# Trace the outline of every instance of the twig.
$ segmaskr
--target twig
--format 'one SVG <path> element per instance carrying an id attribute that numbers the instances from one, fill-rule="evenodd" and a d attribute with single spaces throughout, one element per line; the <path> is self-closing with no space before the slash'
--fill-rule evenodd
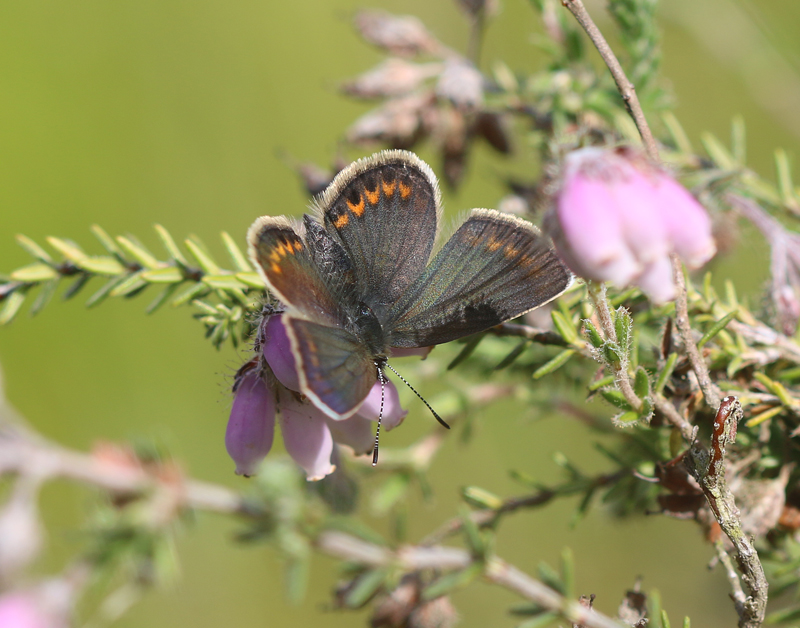
<path id="1" fill-rule="evenodd" d="M 672 254 L 673 275 L 677 290 L 676 307 L 676 322 L 684 347 L 708 406 L 712 408 L 718 408 L 722 397 L 719 387 L 712 382 L 705 362 L 699 352 L 693 336 L 688 312 L 687 293 L 682 264 L 677 256 Z"/>
<path id="2" fill-rule="evenodd" d="M 727 485 L 724 466 L 726 445 L 735 441 L 737 425 L 743 414 L 739 401 L 734 396 L 727 396 L 722 401 L 714 421 L 710 451 L 706 451 L 698 445 L 691 448 L 686 459 L 689 471 L 698 482 L 720 527 L 736 549 L 738 565 L 748 594 L 743 600 L 736 600 L 736 588 L 734 593 L 740 628 L 758 628 L 764 620 L 768 595 L 768 584 L 756 550 L 751 541 L 742 529 L 738 510 L 732 493 Z"/>
<path id="3" fill-rule="evenodd" d="M 316 538 L 316 547 L 321 551 L 337 558 L 374 567 L 391 567 L 409 571 L 415 571 L 433 568 L 446 571 L 461 571 L 473 565 L 478 559 L 463 549 L 439 546 L 430 547 L 406 546 L 394 551 L 338 531 L 324 531 Z M 515 567 L 496 557 L 491 557 L 485 564 L 484 575 L 490 582 L 511 590 L 547 609 L 557 612 L 570 621 L 582 623 L 588 628 L 620 628 L 620 624 L 612 619 L 595 611 L 582 606 L 575 600 L 570 600 Z"/>
<path id="4" fill-rule="evenodd" d="M 163 484 L 165 480 L 159 478 L 142 467 L 111 462 L 91 455 L 72 451 L 49 442 L 30 432 L 21 426 L 0 422 L 0 473 L 15 473 L 45 479 L 60 477 L 73 480 L 120 494 L 129 495 L 142 494 Z M 238 493 L 224 487 L 194 480 L 185 480 L 180 487 L 181 504 L 187 507 L 223 513 L 249 514 L 247 503 Z"/>
<path id="5" fill-rule="evenodd" d="M 647 122 L 635 91 L 635 87 L 627 77 L 615 55 L 602 34 L 591 18 L 581 0 L 562 0 L 563 5 L 572 13 L 584 29 L 598 51 L 615 81 L 621 96 L 640 133 L 648 157 L 655 163 L 659 163 L 660 159 L 657 144 Z"/>
<path id="6" fill-rule="evenodd" d="M 488 508 L 469 513 L 470 520 L 479 527 L 492 526 L 502 515 L 514 512 L 520 509 L 538 507 L 546 504 L 556 497 L 587 491 L 590 487 L 598 488 L 612 484 L 631 473 L 628 469 L 622 469 L 614 473 L 599 475 L 577 485 L 573 482 L 568 482 L 560 486 L 542 489 L 532 494 L 509 498 L 505 500 L 496 508 Z M 463 528 L 464 522 L 463 517 L 454 517 L 418 543 L 423 546 L 433 545 L 458 532 Z"/>

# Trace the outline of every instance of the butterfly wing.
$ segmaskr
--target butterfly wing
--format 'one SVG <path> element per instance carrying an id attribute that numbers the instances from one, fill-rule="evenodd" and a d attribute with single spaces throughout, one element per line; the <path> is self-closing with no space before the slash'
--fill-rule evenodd
<path id="1" fill-rule="evenodd" d="M 357 337 L 349 325 L 348 302 L 352 287 L 352 274 L 350 265 L 340 248 L 321 227 L 307 218 L 302 238 L 287 219 L 264 216 L 256 220 L 248 234 L 250 256 L 269 288 L 288 308 L 283 320 L 296 362 L 302 392 L 310 398 L 318 408 L 336 420 L 345 418 L 353 413 L 366 396 L 377 378 L 373 360 L 364 344 Z"/>
<path id="2" fill-rule="evenodd" d="M 298 311 L 310 319 L 333 325 L 341 324 L 345 317 L 335 291 L 326 278 L 315 258 L 314 250 L 297 232 L 294 225 L 284 217 L 262 216 L 255 221 L 248 231 L 248 241 L 250 258 L 269 289 L 283 304 Z"/>
<path id="3" fill-rule="evenodd" d="M 393 347 L 418 347 L 444 343 L 488 328 L 516 317 L 551 300 L 563 292 L 571 283 L 572 275 L 552 251 L 546 238 L 529 223 L 496 211 L 476 209 L 447 242 L 421 276 L 392 307 L 387 322 Z"/>
<path id="4" fill-rule="evenodd" d="M 422 272 L 429 260 L 437 233 L 441 203 L 440 194 L 435 177 L 429 167 L 412 153 L 394 150 L 386 151 L 358 161 L 339 173 L 318 201 L 325 228 L 341 245 L 352 263 L 360 299 L 380 317 Z"/>
<path id="5" fill-rule="evenodd" d="M 285 314 L 283 319 L 298 365 L 298 371 L 302 390 L 318 408 L 334 419 L 345 419 L 355 412 L 366 397 L 377 379 L 377 369 L 364 344 L 359 342 L 354 335 L 339 327 L 331 327 Z"/>

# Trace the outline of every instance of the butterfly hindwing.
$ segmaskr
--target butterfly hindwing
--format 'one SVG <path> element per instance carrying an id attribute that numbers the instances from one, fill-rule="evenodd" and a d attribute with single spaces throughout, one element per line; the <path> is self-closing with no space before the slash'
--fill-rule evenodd
<path id="1" fill-rule="evenodd" d="M 438 229 L 441 201 L 437 181 L 429 167 L 413 154 L 403 151 L 385 151 L 369 158 L 357 161 L 339 174 L 318 201 L 325 229 L 341 243 L 356 273 L 359 297 L 378 314 L 386 310 L 423 271 L 430 257 Z"/>
<path id="2" fill-rule="evenodd" d="M 317 407 L 333 419 L 343 419 L 352 415 L 364 400 L 377 379 L 377 371 L 372 358 L 364 345 L 351 333 L 340 327 L 332 327 L 285 314 L 283 319 L 297 363 L 302 392 L 308 396 Z"/>
<path id="3" fill-rule="evenodd" d="M 335 324 L 342 320 L 341 305 L 334 290 L 319 269 L 319 254 L 300 237 L 291 222 L 281 217 L 262 216 L 252 225 L 248 233 L 249 252 L 251 259 L 273 294 L 288 307 L 294 308 L 311 319 Z"/>
<path id="4" fill-rule="evenodd" d="M 547 239 L 529 223 L 492 210 L 474 210 L 447 242 L 421 276 L 394 305 L 390 312 L 387 323 L 391 331 L 391 345 L 397 347 L 427 346 L 446 342 L 481 331 L 518 316 L 555 298 L 571 284 L 572 276 L 548 245 Z"/>

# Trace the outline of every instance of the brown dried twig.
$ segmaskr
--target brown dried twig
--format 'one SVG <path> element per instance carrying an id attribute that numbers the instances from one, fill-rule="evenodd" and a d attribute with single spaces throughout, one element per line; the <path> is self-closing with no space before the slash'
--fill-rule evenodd
<path id="1" fill-rule="evenodd" d="M 686 459 L 689 471 L 699 484 L 714 515 L 721 528 L 733 545 L 737 553 L 737 561 L 743 583 L 748 592 L 746 597 L 738 594 L 742 588 L 734 586 L 734 601 L 739 618 L 739 628 L 758 628 L 764 620 L 768 595 L 768 584 L 756 550 L 747 534 L 743 530 L 733 495 L 727 484 L 725 476 L 725 447 L 735 440 L 738 422 L 744 414 L 737 397 L 727 396 L 722 401 L 714 420 L 710 450 L 707 451 L 698 444 L 690 449 Z"/>

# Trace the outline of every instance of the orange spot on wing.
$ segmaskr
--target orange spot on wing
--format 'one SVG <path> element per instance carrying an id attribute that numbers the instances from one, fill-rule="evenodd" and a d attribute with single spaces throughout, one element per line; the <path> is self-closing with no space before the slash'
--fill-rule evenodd
<path id="1" fill-rule="evenodd" d="M 502 247 L 502 242 L 494 238 L 493 238 L 488 242 L 487 246 L 488 250 L 493 252 L 497 250 Z"/>
<path id="2" fill-rule="evenodd" d="M 512 246 L 509 246 L 504 250 L 504 254 L 507 258 L 511 259 L 518 256 L 520 251 Z"/>
<path id="3" fill-rule="evenodd" d="M 391 197 L 393 195 L 397 185 L 395 181 L 388 182 L 384 181 L 382 184 L 382 188 L 384 193 L 387 197 Z"/>
<path id="4" fill-rule="evenodd" d="M 347 214 L 343 214 L 336 218 L 333 223 L 335 228 L 339 229 L 347 225 L 349 218 Z"/>
<path id="5" fill-rule="evenodd" d="M 399 184 L 399 188 L 402 199 L 406 199 L 410 196 L 412 192 L 412 188 L 404 183 L 400 182 Z"/>
<path id="6" fill-rule="evenodd" d="M 348 207 L 357 217 L 361 217 L 363 215 L 365 207 L 365 203 L 364 198 L 361 196 L 359 197 L 359 201 L 356 205 L 349 200 L 346 201 Z"/>
<path id="7" fill-rule="evenodd" d="M 278 264 L 274 263 L 270 265 L 270 270 L 275 274 L 280 274 L 283 272 L 282 271 Z"/>
<path id="8" fill-rule="evenodd" d="M 375 205 L 379 202 L 380 194 L 378 187 L 376 189 L 372 191 L 365 189 L 365 194 L 368 200 L 371 205 Z"/>

